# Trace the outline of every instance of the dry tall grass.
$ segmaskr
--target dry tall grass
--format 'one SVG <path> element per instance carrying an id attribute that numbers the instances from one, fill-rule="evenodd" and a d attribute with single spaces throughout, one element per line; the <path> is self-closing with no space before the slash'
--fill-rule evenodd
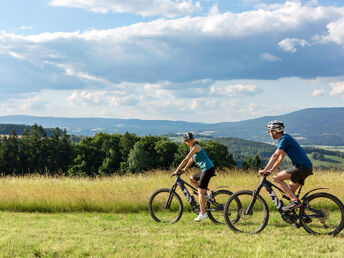
<path id="1" fill-rule="evenodd" d="M 154 171 L 142 174 L 96 178 L 94 179 L 86 178 L 80 178 L 35 176 L 17 177 L 5 177 L 0 179 L 0 210 L 17 211 L 65 212 L 76 211 L 95 211 L 120 213 L 125 212 L 139 212 L 147 209 L 147 203 L 150 196 L 155 190 L 165 187 L 171 187 L 175 179 L 170 177 L 170 171 Z M 228 186 L 232 192 L 243 189 L 254 189 L 258 183 L 259 179 L 254 172 L 244 172 L 226 169 L 222 171 L 217 171 L 217 176 L 211 180 L 209 187 L 212 188 L 223 185 Z M 327 171 L 316 171 L 314 175 L 310 177 L 306 180 L 306 184 L 302 192 L 305 193 L 312 188 L 323 187 L 329 188 L 329 192 L 335 195 L 344 201 L 344 193 L 343 189 L 344 181 L 344 171 L 339 172 Z M 184 180 L 188 180 L 190 174 L 196 171 L 191 171 L 190 173 L 182 176 Z M 264 189 L 262 195 L 267 196 Z"/>

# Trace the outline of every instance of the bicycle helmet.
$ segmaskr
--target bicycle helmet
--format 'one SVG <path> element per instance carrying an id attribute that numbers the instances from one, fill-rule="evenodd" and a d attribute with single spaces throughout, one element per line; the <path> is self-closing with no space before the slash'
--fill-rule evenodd
<path id="1" fill-rule="evenodd" d="M 266 127 L 266 129 L 270 131 L 273 130 L 280 133 L 281 132 L 283 132 L 285 127 L 283 123 L 283 122 L 276 120 L 272 120 L 274 121 L 270 121 Z"/>
<path id="2" fill-rule="evenodd" d="M 190 132 L 188 132 L 184 134 L 183 137 L 184 141 L 192 139 L 194 139 L 194 137 L 192 133 Z"/>

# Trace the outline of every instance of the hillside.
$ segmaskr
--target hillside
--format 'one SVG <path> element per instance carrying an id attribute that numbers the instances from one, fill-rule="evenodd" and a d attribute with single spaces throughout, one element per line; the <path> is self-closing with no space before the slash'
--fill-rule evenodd
<path id="1" fill-rule="evenodd" d="M 301 144 L 314 145 L 325 145 L 340 146 L 344 145 L 344 107 L 336 108 L 314 108 L 306 109 L 278 116 L 268 116 L 236 122 L 228 122 L 208 124 L 204 123 L 162 120 L 117 119 L 111 118 L 68 118 L 46 117 L 20 116 L 4 116 L 0 117 L 0 124 L 21 124 L 32 125 L 36 123 L 46 127 L 53 128 L 58 126 L 60 128 L 66 128 L 69 134 L 82 135 L 88 136 L 95 135 L 97 132 L 118 133 L 122 134 L 126 132 L 135 133 L 140 136 L 147 135 L 163 135 L 179 133 L 187 131 L 192 131 L 199 134 L 221 137 L 232 137 L 239 138 L 261 142 L 272 142 L 265 130 L 265 127 L 268 122 L 275 119 L 283 121 L 286 126 L 286 131 L 296 137 Z"/>

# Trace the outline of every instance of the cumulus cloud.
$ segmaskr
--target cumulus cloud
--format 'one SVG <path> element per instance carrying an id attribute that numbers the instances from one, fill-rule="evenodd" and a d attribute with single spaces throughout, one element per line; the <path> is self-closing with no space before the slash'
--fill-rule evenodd
<path id="1" fill-rule="evenodd" d="M 77 90 L 72 93 L 67 99 L 71 107 L 78 106 L 87 106 L 91 105 L 104 106 L 136 106 L 139 100 L 138 96 L 128 95 L 124 95 L 120 94 L 117 90 L 113 91 L 109 90 L 93 90 L 95 91 L 87 90 Z"/>
<path id="2" fill-rule="evenodd" d="M 327 46 L 307 57 L 299 54 L 298 47 L 313 47 L 313 43 L 308 40 L 314 36 L 328 30 L 331 30 L 326 41 L 341 42 L 339 29 L 329 26 L 333 23 L 340 27 L 340 20 L 344 18 L 344 8 L 332 7 L 315 7 L 304 5 L 299 2 L 286 2 L 281 4 L 238 13 L 219 13 L 216 9 L 205 16 L 187 17 L 172 19 L 160 19 L 112 29 L 32 34 L 26 36 L 0 31 L 0 67 L 4 73 L 0 74 L 0 79 L 7 82 L 10 87 L 19 91 L 24 91 L 31 87 L 22 87 L 23 83 L 30 83 L 36 91 L 43 88 L 70 89 L 80 89 L 86 87 L 110 87 L 124 81 L 157 84 L 166 81 L 171 83 L 157 86 L 154 90 L 156 96 L 170 94 L 174 96 L 186 96 L 182 94 L 194 94 L 199 95 L 209 92 L 211 83 L 198 84 L 203 87 L 191 88 L 192 84 L 182 82 L 195 82 L 207 77 L 211 80 L 242 79 L 274 79 L 291 76 L 312 78 L 317 76 L 336 75 L 342 74 L 344 63 L 339 59 L 334 63 L 329 57 L 337 54 L 337 50 Z M 95 1 L 66 1 L 64 5 L 75 3 L 95 6 Z M 115 5 L 126 1 L 108 1 L 109 5 Z M 292 57 L 280 49 L 294 53 Z M 184 86 L 194 90 L 182 91 Z M 55 0 L 54 6 L 64 2 Z M 105 1 L 98 1 L 99 5 L 105 5 Z M 329 36 L 334 34 L 336 30 L 337 38 Z M 179 1 L 173 3 L 182 3 L 191 1 Z M 13 74 L 10 81 L 7 74 Z M 333 65 L 338 68 L 334 72 Z M 326 62 L 332 62 L 328 66 Z"/>
<path id="3" fill-rule="evenodd" d="M 107 13 L 111 12 L 116 13 L 133 13 L 141 15 L 145 17 L 148 16 L 155 16 L 174 17 L 188 15 L 196 12 L 200 12 L 202 9 L 199 2 L 195 2 L 194 4 L 192 0 L 179 0 L 175 1 L 171 0 L 141 0 L 137 1 L 127 0 L 86 0 L 54 0 L 49 3 L 52 6 L 59 6 L 79 8 L 85 9 L 92 12 L 101 13 Z"/>
<path id="4" fill-rule="evenodd" d="M 298 46 L 298 45 L 302 47 L 309 46 L 310 44 L 310 43 L 303 39 L 291 38 L 288 38 L 284 39 L 278 43 L 279 47 L 288 52 L 295 53 L 297 50 L 296 46 Z"/>
<path id="5" fill-rule="evenodd" d="M 254 96 L 257 94 L 263 92 L 254 85 L 244 85 L 240 84 L 238 85 L 228 85 L 224 87 L 211 86 L 210 90 L 210 94 L 212 95 L 223 96 L 233 97 L 242 96 Z"/>
<path id="6" fill-rule="evenodd" d="M 324 89 L 316 89 L 312 92 L 312 96 L 320 96 L 324 95 L 324 91 L 325 93 Z"/>
<path id="7" fill-rule="evenodd" d="M 340 96 L 344 98 L 344 81 L 340 82 L 338 82 L 330 83 L 331 88 L 332 86 L 332 92 L 331 90 L 330 95 L 335 96 Z"/>
<path id="8" fill-rule="evenodd" d="M 340 20 L 333 22 L 332 22 L 327 25 L 328 33 L 327 35 L 321 36 L 317 38 L 324 43 L 334 42 L 335 44 L 344 45 L 344 19 L 340 19 Z"/>

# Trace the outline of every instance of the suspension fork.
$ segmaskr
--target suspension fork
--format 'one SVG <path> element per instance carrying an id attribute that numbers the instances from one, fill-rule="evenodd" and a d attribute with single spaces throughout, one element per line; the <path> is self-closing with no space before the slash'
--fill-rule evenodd
<path id="1" fill-rule="evenodd" d="M 169 196 L 165 205 L 164 204 L 164 209 L 169 209 L 173 198 L 173 194 L 175 191 L 177 186 L 176 182 L 170 189 L 169 192 Z"/>
<path id="2" fill-rule="evenodd" d="M 252 198 L 245 212 L 244 211 L 244 215 L 250 215 L 252 214 L 252 210 L 257 199 L 258 194 L 259 196 L 260 191 L 263 186 L 263 179 L 260 184 L 257 188 L 257 189 L 253 191 Z"/>

